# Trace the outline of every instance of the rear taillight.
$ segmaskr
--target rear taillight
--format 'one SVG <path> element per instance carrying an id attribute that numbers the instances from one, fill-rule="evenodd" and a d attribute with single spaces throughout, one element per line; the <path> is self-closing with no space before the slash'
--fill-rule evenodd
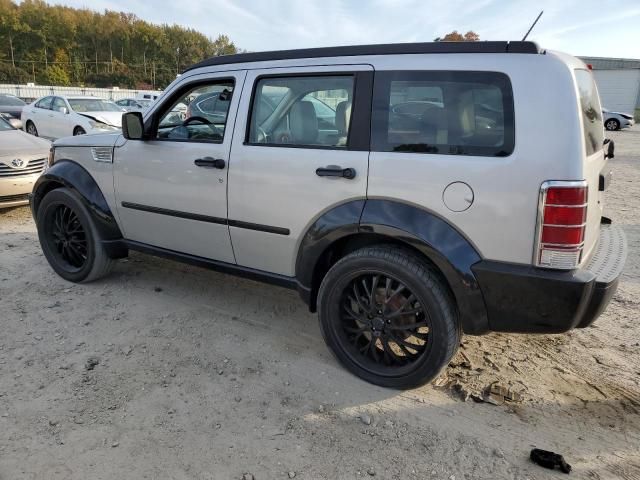
<path id="1" fill-rule="evenodd" d="M 583 250 L 587 213 L 588 187 L 585 181 L 548 181 L 543 184 L 540 191 L 538 217 L 537 237 L 534 260 L 535 266 L 559 269 L 573 269 L 579 265 Z"/>

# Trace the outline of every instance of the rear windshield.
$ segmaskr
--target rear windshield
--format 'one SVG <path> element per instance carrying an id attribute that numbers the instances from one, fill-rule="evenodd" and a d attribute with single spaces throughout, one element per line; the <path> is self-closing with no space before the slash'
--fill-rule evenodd
<path id="1" fill-rule="evenodd" d="M 604 136 L 604 129 L 600 103 L 596 85 L 591 72 L 583 69 L 577 69 L 575 72 L 576 81 L 579 93 L 582 115 L 585 146 L 587 157 L 599 151 L 603 148 Z"/>

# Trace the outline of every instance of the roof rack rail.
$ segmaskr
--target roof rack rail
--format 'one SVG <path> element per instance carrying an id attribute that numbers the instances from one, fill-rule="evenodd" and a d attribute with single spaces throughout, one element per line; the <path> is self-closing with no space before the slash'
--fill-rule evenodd
<path id="1" fill-rule="evenodd" d="M 219 65 L 295 59 L 350 56 L 407 54 L 480 53 L 506 53 L 537 54 L 542 52 L 535 42 L 527 41 L 489 41 L 467 42 L 445 42 L 405 43 L 344 46 L 315 48 L 245 53 L 212 57 L 193 65 L 185 70 L 187 71 L 202 67 Z"/>

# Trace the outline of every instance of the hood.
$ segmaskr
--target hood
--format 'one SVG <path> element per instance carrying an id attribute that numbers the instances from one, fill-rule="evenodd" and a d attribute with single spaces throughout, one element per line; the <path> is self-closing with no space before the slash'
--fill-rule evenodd
<path id="1" fill-rule="evenodd" d="M 102 112 L 99 111 L 95 112 L 75 112 L 90 119 L 120 128 L 121 127 L 122 117 L 123 112 L 104 111 Z"/>
<path id="2" fill-rule="evenodd" d="M 0 131 L 0 157 L 8 157 L 40 155 L 47 157 L 51 145 L 49 141 L 28 134 L 20 130 L 11 130 L 7 131 Z"/>

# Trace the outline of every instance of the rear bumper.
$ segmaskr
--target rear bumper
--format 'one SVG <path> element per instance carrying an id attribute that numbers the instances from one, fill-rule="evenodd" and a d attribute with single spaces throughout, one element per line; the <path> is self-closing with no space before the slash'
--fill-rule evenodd
<path id="1" fill-rule="evenodd" d="M 490 330 L 494 331 L 524 333 L 558 333 L 591 325 L 605 309 L 615 292 L 626 259 L 627 249 L 625 236 L 621 228 L 611 225 L 602 225 L 597 249 L 588 263 L 583 268 L 570 271 L 547 270 L 524 265 L 483 260 L 472 267 L 483 295 L 488 315 Z"/>

